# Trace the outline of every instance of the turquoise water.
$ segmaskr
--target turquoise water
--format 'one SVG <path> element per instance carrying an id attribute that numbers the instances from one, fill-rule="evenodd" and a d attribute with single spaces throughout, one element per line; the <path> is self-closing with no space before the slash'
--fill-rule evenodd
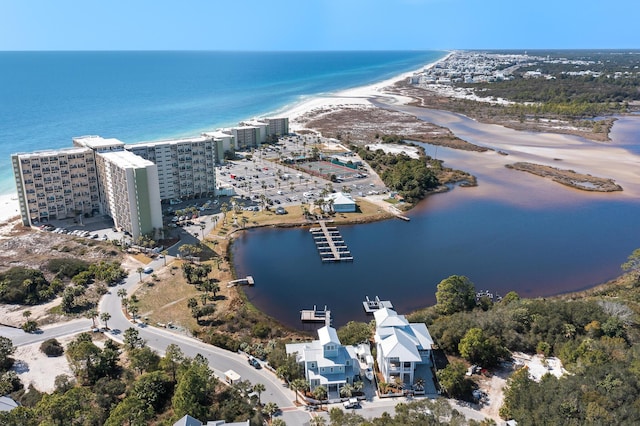
<path id="1" fill-rule="evenodd" d="M 71 146 L 71 137 L 90 134 L 117 138 L 128 143 L 196 134 L 200 131 L 237 124 L 240 120 L 273 113 L 312 96 L 373 83 L 422 66 L 444 56 L 445 52 L 436 51 L 408 52 L 0 52 L 0 195 L 15 191 L 10 168 L 10 153 Z"/>

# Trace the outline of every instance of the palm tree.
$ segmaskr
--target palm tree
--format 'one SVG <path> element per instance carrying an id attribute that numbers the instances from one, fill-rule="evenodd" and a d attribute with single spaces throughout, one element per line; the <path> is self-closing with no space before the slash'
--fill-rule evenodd
<path id="1" fill-rule="evenodd" d="M 108 329 L 108 320 L 112 319 L 111 318 L 111 315 L 107 312 L 102 312 L 104 313 L 100 314 L 100 320 L 103 321 L 105 329 Z"/>
<path id="2" fill-rule="evenodd" d="M 340 396 L 347 398 L 349 398 L 352 396 L 354 389 L 354 388 L 351 384 L 347 383 L 341 387 L 340 390 Z"/>
<path id="3" fill-rule="evenodd" d="M 28 322 L 29 318 L 32 314 L 33 313 L 29 310 L 25 310 L 22 315 Z"/>
<path id="4" fill-rule="evenodd" d="M 228 211 L 228 205 L 226 202 L 222 203 L 222 204 L 220 209 L 223 215 L 223 226 L 225 225 L 226 221 L 226 215 Z"/>
<path id="5" fill-rule="evenodd" d="M 276 403 L 270 402 L 264 406 L 263 411 L 265 413 L 269 416 L 269 420 L 272 421 L 273 419 L 273 415 L 277 413 L 279 411 L 279 407 Z"/>
<path id="6" fill-rule="evenodd" d="M 320 409 L 322 406 L 322 401 L 327 398 L 327 391 L 325 387 L 323 386 L 318 386 L 313 390 L 313 394 L 316 399 L 320 402 Z"/>
<path id="7" fill-rule="evenodd" d="M 253 391 L 257 393 L 258 395 L 258 405 L 261 405 L 261 393 L 267 390 L 264 384 L 260 383 L 256 383 L 253 387 Z"/>
<path id="8" fill-rule="evenodd" d="M 135 304 L 129 306 L 129 311 L 131 315 L 133 320 L 135 321 L 137 314 L 139 310 L 138 306 Z"/>
<path id="9" fill-rule="evenodd" d="M 243 228 L 247 228 L 246 227 L 249 221 L 249 219 L 243 215 L 241 219 L 242 224 Z"/>
<path id="10" fill-rule="evenodd" d="M 142 280 L 142 273 L 144 272 L 144 268 L 140 267 L 139 266 L 136 270 L 137 273 L 138 271 L 140 278 L 140 283 Z"/>
<path id="11" fill-rule="evenodd" d="M 293 381 L 290 385 L 291 389 L 295 392 L 296 400 L 296 405 L 298 402 L 298 391 L 306 391 L 308 388 L 308 382 L 304 379 L 299 378 L 294 380 Z"/>
<path id="12" fill-rule="evenodd" d="M 164 250 L 160 253 L 163 255 L 164 265 L 165 266 L 166 266 L 166 262 L 167 262 L 166 258 L 168 254 L 168 250 Z"/>
<path id="13" fill-rule="evenodd" d="M 310 424 L 312 426 L 324 426 L 326 425 L 326 421 L 325 418 L 317 415 L 311 419 Z"/>
<path id="14" fill-rule="evenodd" d="M 98 317 L 98 313 L 97 309 L 93 308 L 87 312 L 86 316 L 92 320 L 92 324 L 93 328 L 97 328 L 96 327 L 95 319 Z"/>

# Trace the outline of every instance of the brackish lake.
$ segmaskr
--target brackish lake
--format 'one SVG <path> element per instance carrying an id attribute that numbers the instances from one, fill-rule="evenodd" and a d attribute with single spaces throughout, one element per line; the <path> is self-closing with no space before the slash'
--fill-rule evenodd
<path id="1" fill-rule="evenodd" d="M 469 171 L 478 177 L 479 186 L 475 188 L 455 188 L 449 192 L 430 196 L 409 213 L 410 223 L 395 219 L 363 225 L 341 226 L 340 230 L 355 259 L 354 263 L 326 264 L 321 262 L 308 228 L 250 230 L 236 240 L 233 247 L 234 261 L 238 276 L 252 275 L 257 283 L 254 288 L 244 288 L 249 300 L 260 309 L 289 326 L 301 329 L 299 310 L 326 305 L 332 312 L 334 327 L 352 320 L 368 321 L 361 304 L 366 296 L 390 299 L 398 312 L 403 313 L 434 304 L 436 287 L 442 279 L 455 274 L 468 276 L 477 288 L 504 294 L 513 290 L 526 297 L 547 296 L 584 289 L 606 281 L 620 274 L 620 265 L 634 249 L 640 247 L 638 216 L 640 200 L 618 194 L 602 194 L 577 191 L 538 177 L 496 166 L 501 156 L 494 152 L 481 153 L 465 152 L 425 145 L 427 153 L 445 161 L 445 165 Z M 616 143 L 637 151 L 639 121 L 620 121 L 625 125 L 611 133 L 624 140 Z"/>

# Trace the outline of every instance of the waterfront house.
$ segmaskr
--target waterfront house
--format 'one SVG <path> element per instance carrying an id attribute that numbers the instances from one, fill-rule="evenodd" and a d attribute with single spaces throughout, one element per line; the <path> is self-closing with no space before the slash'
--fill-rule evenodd
<path id="1" fill-rule="evenodd" d="M 413 386 L 419 379 L 429 388 L 433 388 L 433 374 L 432 369 L 433 365 L 432 350 L 433 342 L 425 323 L 409 323 L 403 315 L 398 315 L 393 309 L 383 308 L 373 312 L 376 324 L 375 340 L 378 367 L 384 381 L 388 383 L 401 383 L 407 388 Z"/>
<path id="2" fill-rule="evenodd" d="M 340 389 L 347 383 L 352 384 L 359 379 L 360 370 L 355 349 L 351 346 L 343 346 L 340 342 L 335 329 L 329 326 L 324 326 L 318 330 L 318 339 L 311 342 L 292 344 L 286 344 L 286 354 L 296 354 L 297 363 L 303 364 L 306 379 L 309 383 L 311 392 L 318 386 L 326 387 L 329 399 L 338 398 Z"/>

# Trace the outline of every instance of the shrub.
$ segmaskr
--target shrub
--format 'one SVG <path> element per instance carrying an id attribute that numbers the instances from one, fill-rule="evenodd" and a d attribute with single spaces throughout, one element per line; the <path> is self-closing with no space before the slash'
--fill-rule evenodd
<path id="1" fill-rule="evenodd" d="M 41 344 L 40 349 L 45 354 L 50 357 L 56 357 L 60 356 L 64 353 L 64 349 L 60 343 L 60 342 L 55 339 L 48 339 Z"/>
<path id="2" fill-rule="evenodd" d="M 252 328 L 252 335 L 258 338 L 265 338 L 269 335 L 270 329 L 269 325 L 263 322 L 262 322 L 255 324 Z"/>

